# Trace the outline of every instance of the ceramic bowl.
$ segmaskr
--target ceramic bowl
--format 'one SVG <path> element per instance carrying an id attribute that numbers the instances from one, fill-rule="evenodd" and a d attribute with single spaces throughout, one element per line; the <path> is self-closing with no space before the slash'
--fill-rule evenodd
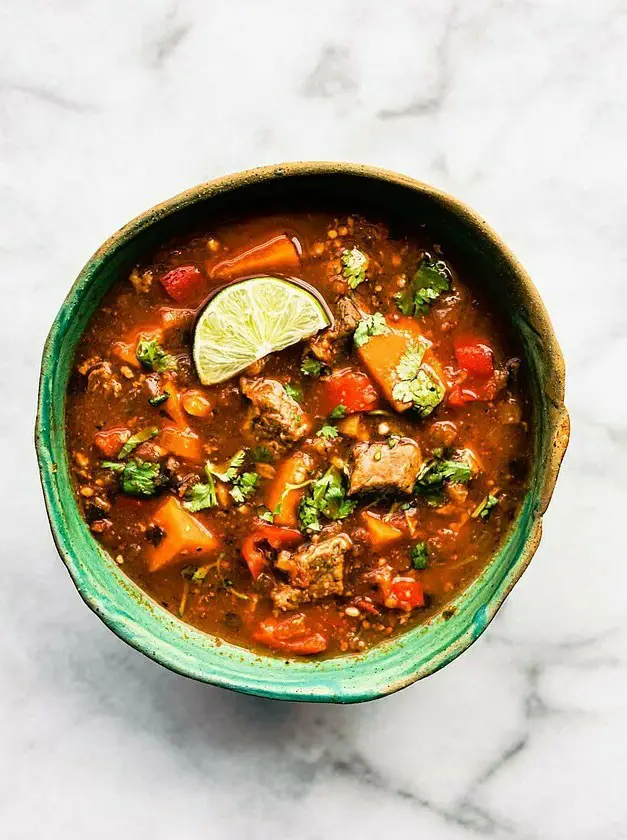
<path id="1" fill-rule="evenodd" d="M 481 635 L 529 563 L 540 541 L 543 515 L 551 497 L 568 440 L 569 424 L 564 404 L 564 363 L 545 308 L 527 273 L 504 244 L 479 216 L 458 200 L 431 187 L 395 173 L 358 165 L 334 163 L 294 163 L 252 170 L 224 177 L 188 190 L 140 215 L 107 240 L 83 268 L 54 321 L 43 354 L 36 433 L 36 445 L 46 505 L 57 549 L 85 603 L 123 640 L 172 671 L 215 685 L 272 698 L 343 703 L 363 701 L 387 695 L 435 672 L 461 654 Z M 380 218 L 392 217 L 424 223 L 452 257 L 484 285 L 486 293 L 510 323 L 523 349 L 533 407 L 534 455 L 529 489 L 502 547 L 480 575 L 441 613 L 427 623 L 362 653 L 318 661 L 282 659 L 260 655 L 213 638 L 178 620 L 132 583 L 95 540 L 81 517 L 73 492 L 65 436 L 65 395 L 75 347 L 101 298 L 117 278 L 160 243 L 208 218 L 228 218 L 245 208 L 260 210 L 287 202 L 296 195 L 304 202 L 353 203 L 355 207 L 372 209 Z"/>

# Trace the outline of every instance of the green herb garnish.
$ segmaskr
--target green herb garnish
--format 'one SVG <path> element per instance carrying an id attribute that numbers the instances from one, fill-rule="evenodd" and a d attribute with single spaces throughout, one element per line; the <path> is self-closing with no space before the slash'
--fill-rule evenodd
<path id="1" fill-rule="evenodd" d="M 342 251 L 341 260 L 343 271 L 342 270 L 343 277 L 347 280 L 349 288 L 354 289 L 366 280 L 366 271 L 368 264 L 368 258 L 365 254 L 355 247 L 351 249 Z"/>
<path id="2" fill-rule="evenodd" d="M 237 504 L 242 504 L 251 497 L 252 497 L 257 490 L 260 478 L 258 474 L 254 472 L 245 472 L 238 476 L 233 481 L 233 485 L 230 491 L 231 496 Z"/>
<path id="3" fill-rule="evenodd" d="M 264 445 L 259 445 L 251 449 L 251 456 L 255 462 L 266 463 L 271 463 L 274 461 L 274 457 L 268 448 Z"/>
<path id="4" fill-rule="evenodd" d="M 157 372 L 161 372 L 176 367 L 176 362 L 174 358 L 165 352 L 159 343 L 156 339 L 143 339 L 138 342 L 136 349 L 136 358 L 146 367 Z"/>
<path id="5" fill-rule="evenodd" d="M 123 492 L 132 495 L 149 497 L 156 494 L 160 486 L 164 483 L 161 476 L 159 464 L 143 461 L 139 459 L 134 460 L 123 464 L 118 462 L 102 461 L 101 466 L 106 469 L 110 469 L 121 476 L 121 488 Z"/>
<path id="6" fill-rule="evenodd" d="M 157 407 L 161 405 L 168 400 L 170 395 L 166 390 L 164 392 L 156 396 L 149 398 L 148 403 L 153 406 Z"/>
<path id="7" fill-rule="evenodd" d="M 122 461 L 130 455 L 137 446 L 155 437 L 159 434 L 159 429 L 155 426 L 146 428 L 131 436 L 125 444 L 123 445 L 118 454 L 118 459 Z"/>
<path id="8" fill-rule="evenodd" d="M 404 315 L 411 315 L 416 316 L 425 314 L 433 303 L 444 292 L 448 291 L 450 287 L 450 273 L 445 261 L 435 260 L 426 255 L 422 260 L 412 280 L 403 291 L 397 294 L 395 298 L 398 307 Z"/>
<path id="9" fill-rule="evenodd" d="M 207 462 L 207 468 L 211 474 L 224 483 L 231 483 L 237 476 L 242 465 L 243 465 L 247 451 L 243 449 L 235 454 L 231 460 L 228 467 L 224 472 L 220 472 L 209 462 Z"/>
<path id="10" fill-rule="evenodd" d="M 485 521 L 489 516 L 492 510 L 498 503 L 498 498 L 492 494 L 488 494 L 476 508 L 470 516 L 475 519 L 479 518 Z"/>
<path id="11" fill-rule="evenodd" d="M 199 482 L 193 485 L 188 491 L 185 497 L 184 507 L 191 512 L 195 512 L 217 506 L 218 502 L 216 492 L 214 479 L 209 467 L 209 461 L 205 466 L 206 482 Z"/>
<path id="12" fill-rule="evenodd" d="M 391 331 L 387 323 L 383 314 L 377 312 L 360 320 L 354 334 L 354 342 L 356 347 L 362 347 L 372 336 L 387 334 Z"/>
<path id="13" fill-rule="evenodd" d="M 427 547 L 425 542 L 420 542 L 411 547 L 410 552 L 410 558 L 413 568 L 418 570 L 422 570 L 426 568 L 428 564 L 428 554 Z"/>
<path id="14" fill-rule="evenodd" d="M 301 363 L 300 370 L 305 376 L 318 377 L 325 371 L 326 367 L 321 361 L 311 356 L 306 356 Z"/>
<path id="15" fill-rule="evenodd" d="M 329 419 L 340 419 L 345 417 L 347 413 L 347 409 L 345 405 L 339 404 L 331 411 L 329 415 Z"/>
<path id="16" fill-rule="evenodd" d="M 324 424 L 316 433 L 316 436 L 321 437 L 327 439 L 337 438 L 339 434 L 336 427 L 328 424 Z"/>
<path id="17" fill-rule="evenodd" d="M 299 520 L 304 529 L 310 531 L 321 531 L 320 515 L 332 520 L 342 519 L 350 515 L 356 507 L 356 501 L 347 499 L 345 483 L 342 473 L 335 467 L 330 467 L 322 477 L 313 482 L 311 493 L 304 497 L 299 504 Z"/>
<path id="18" fill-rule="evenodd" d="M 284 385 L 284 389 L 288 395 L 297 402 L 301 402 L 303 398 L 303 389 L 299 386 L 295 386 L 289 382 Z"/>
<path id="19" fill-rule="evenodd" d="M 423 343 L 413 346 L 403 354 L 395 370 L 397 381 L 392 390 L 392 397 L 400 402 L 409 403 L 423 417 L 428 417 L 444 398 L 445 389 L 428 371 L 421 367 L 422 361 L 427 348 Z"/>

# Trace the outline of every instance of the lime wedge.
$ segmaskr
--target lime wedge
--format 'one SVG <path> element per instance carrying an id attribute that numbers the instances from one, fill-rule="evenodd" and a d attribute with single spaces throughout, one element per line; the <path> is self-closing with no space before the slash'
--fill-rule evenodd
<path id="1" fill-rule="evenodd" d="M 197 321 L 194 337 L 193 357 L 200 380 L 205 385 L 215 384 L 229 379 L 269 353 L 278 351 L 312 336 L 330 325 L 330 318 L 321 302 L 307 289 L 288 281 L 273 277 L 258 277 L 231 284 L 222 289 L 210 300 Z"/>

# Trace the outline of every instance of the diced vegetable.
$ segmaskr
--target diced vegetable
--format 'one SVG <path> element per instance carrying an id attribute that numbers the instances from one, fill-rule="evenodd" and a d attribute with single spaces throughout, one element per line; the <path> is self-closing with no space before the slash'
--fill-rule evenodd
<path id="1" fill-rule="evenodd" d="M 94 444 L 106 458 L 116 458 L 122 447 L 131 436 L 130 430 L 122 427 L 117 427 L 110 429 L 101 431 L 96 434 L 94 440 Z"/>
<path id="2" fill-rule="evenodd" d="M 266 504 L 273 516 L 274 523 L 278 525 L 297 525 L 297 511 L 299 503 L 304 493 L 310 462 L 310 458 L 303 453 L 296 453 L 280 464 L 275 478 L 268 490 L 266 497 Z"/>
<path id="3" fill-rule="evenodd" d="M 361 414 L 352 414 L 337 423 L 337 428 L 342 434 L 346 436 L 362 442 L 369 440 L 369 434 Z"/>
<path id="4" fill-rule="evenodd" d="M 211 275 L 225 279 L 243 278 L 258 274 L 270 274 L 274 272 L 289 276 L 299 276 L 301 267 L 299 253 L 293 240 L 286 234 L 281 234 L 220 262 L 211 268 Z"/>
<path id="5" fill-rule="evenodd" d="M 321 383 L 323 410 L 328 414 L 339 404 L 344 406 L 347 414 L 371 410 L 377 405 L 378 399 L 377 392 L 368 376 L 362 372 L 351 368 L 347 368 L 333 374 Z"/>
<path id="6" fill-rule="evenodd" d="M 202 451 L 201 442 L 199 436 L 189 429 L 184 430 L 174 427 L 166 427 L 161 432 L 159 438 L 159 444 L 169 452 L 180 458 L 193 462 L 200 462 L 202 459 Z"/>
<path id="7" fill-rule="evenodd" d="M 191 514 L 187 512 L 176 498 L 169 496 L 154 513 L 151 524 L 160 537 L 144 551 L 148 571 L 154 572 L 180 562 L 199 564 L 203 560 L 217 550 L 219 542 L 209 529 L 202 524 Z"/>
<path id="8" fill-rule="evenodd" d="M 208 417 L 212 410 L 213 406 L 211 401 L 201 390 L 187 390 L 181 397 L 181 404 L 186 413 L 192 416 L 200 418 L 204 418 Z"/>
<path id="9" fill-rule="evenodd" d="M 242 544 L 242 555 L 247 564 L 252 576 L 256 580 L 261 572 L 267 565 L 268 561 L 266 555 L 259 547 L 265 544 L 276 550 L 294 547 L 303 541 L 303 537 L 300 531 L 288 528 L 282 528 L 272 524 L 263 524 L 245 538 Z"/>
<path id="10" fill-rule="evenodd" d="M 369 511 L 363 512 L 363 519 L 369 534 L 371 544 L 375 547 L 380 547 L 390 545 L 398 541 L 404 537 L 403 531 L 395 527 Z"/>
<path id="11" fill-rule="evenodd" d="M 459 364 L 462 368 L 472 375 L 481 378 L 488 378 L 494 373 L 493 353 L 488 344 L 479 339 L 474 339 L 466 337 L 456 339 L 454 345 L 456 357 Z"/>
<path id="12" fill-rule="evenodd" d="M 285 619 L 270 617 L 262 621 L 253 633 L 253 638 L 258 642 L 278 651 L 299 655 L 311 655 L 323 652 L 328 647 L 328 641 L 325 635 L 318 631 L 307 630 L 306 617 L 302 614 L 297 614 Z"/>
<path id="13" fill-rule="evenodd" d="M 329 424 L 325 424 L 316 432 L 316 436 L 321 437 L 325 439 L 332 439 L 338 437 L 339 433 L 336 427 Z"/>
<path id="14" fill-rule="evenodd" d="M 392 579 L 389 591 L 384 600 L 384 605 L 390 609 L 399 609 L 408 612 L 417 607 L 422 607 L 425 603 L 423 587 L 420 582 L 413 578 L 408 576 L 397 576 Z"/>
<path id="15" fill-rule="evenodd" d="M 184 303 L 197 298 L 205 287 L 205 281 L 201 272 L 196 266 L 190 265 L 185 265 L 174 268 L 161 277 L 160 281 L 166 292 L 173 299 L 180 303 Z"/>
<path id="16" fill-rule="evenodd" d="M 329 419 L 340 419 L 346 417 L 347 411 L 344 405 L 340 404 L 335 407 L 329 414 Z"/>
<path id="17" fill-rule="evenodd" d="M 303 399 L 303 391 L 301 387 L 297 385 L 296 386 L 289 382 L 284 385 L 284 387 L 286 392 L 290 397 L 300 403 Z"/>
<path id="18" fill-rule="evenodd" d="M 440 378 L 436 371 L 437 362 L 429 349 L 429 343 L 421 336 L 416 322 L 408 318 L 399 320 L 388 333 L 373 336 L 359 348 L 358 353 L 367 370 L 379 386 L 388 400 L 397 411 L 401 412 L 413 407 L 423 416 L 430 414 L 443 398 L 445 390 Z"/>

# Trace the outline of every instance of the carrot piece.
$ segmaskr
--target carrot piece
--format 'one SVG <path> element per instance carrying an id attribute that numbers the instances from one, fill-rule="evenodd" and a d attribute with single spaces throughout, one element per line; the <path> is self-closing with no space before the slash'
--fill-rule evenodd
<path id="1" fill-rule="evenodd" d="M 202 450 L 199 436 L 194 433 L 191 429 L 182 429 L 174 427 L 166 427 L 161 432 L 159 438 L 159 444 L 169 452 L 179 457 L 192 462 L 200 462 L 202 459 Z"/>
<path id="2" fill-rule="evenodd" d="M 377 547 L 389 545 L 403 538 L 405 534 L 399 529 L 368 511 L 365 511 L 362 517 L 368 531 L 370 539 L 372 545 Z"/>
<path id="3" fill-rule="evenodd" d="M 276 272 L 290 276 L 299 275 L 301 266 L 299 254 L 294 240 L 286 234 L 282 233 L 268 240 L 237 254 L 231 258 L 222 260 L 210 269 L 211 276 L 227 279 Z"/>
<path id="4" fill-rule="evenodd" d="M 393 398 L 392 394 L 394 387 L 398 381 L 396 369 L 403 355 L 414 346 L 424 339 L 421 334 L 419 326 L 413 318 L 405 317 L 400 317 L 388 333 L 373 336 L 359 348 L 358 355 L 366 368 L 392 406 L 400 413 L 411 407 L 411 403 L 402 402 Z M 425 366 L 431 369 L 435 376 L 442 381 L 442 373 L 439 363 L 432 352 L 428 348 L 423 359 Z"/>
<path id="5" fill-rule="evenodd" d="M 187 414 L 195 417 L 206 418 L 211 412 L 213 407 L 212 403 L 202 391 L 198 390 L 188 390 L 181 396 L 180 401 L 183 408 Z"/>
<path id="6" fill-rule="evenodd" d="M 297 511 L 300 500 L 306 488 L 287 490 L 288 485 L 300 485 L 307 479 L 309 464 L 309 458 L 303 453 L 297 452 L 281 464 L 272 483 L 269 487 L 266 496 L 266 505 L 274 515 L 273 521 L 278 525 L 285 525 L 292 526 L 297 524 Z"/>
<path id="7" fill-rule="evenodd" d="M 145 558 L 148 571 L 154 572 L 179 562 L 196 563 L 213 553 L 219 547 L 219 541 L 204 525 L 184 508 L 178 500 L 170 495 L 155 512 L 151 522 L 163 535 L 155 545 L 151 545 L 145 552 Z"/>

